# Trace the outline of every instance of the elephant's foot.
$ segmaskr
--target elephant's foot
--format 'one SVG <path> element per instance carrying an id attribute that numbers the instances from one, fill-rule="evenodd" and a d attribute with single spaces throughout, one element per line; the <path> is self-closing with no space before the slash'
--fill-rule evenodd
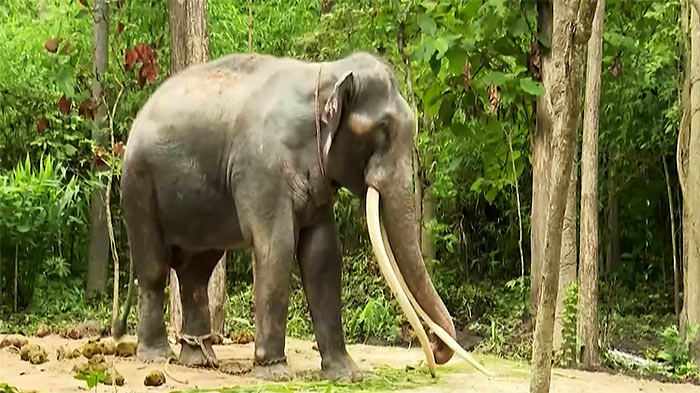
<path id="1" fill-rule="evenodd" d="M 321 377 L 326 380 L 346 382 L 361 382 L 363 379 L 363 375 L 361 370 L 350 356 L 349 354 L 345 353 L 346 354 L 336 357 L 331 360 L 322 360 L 322 366 Z"/>
<path id="2" fill-rule="evenodd" d="M 146 362 L 163 362 L 170 357 L 174 357 L 174 353 L 166 340 L 160 345 L 154 346 L 150 346 L 143 343 L 139 342 L 137 346 L 137 359 Z"/>
<path id="3" fill-rule="evenodd" d="M 195 366 L 218 367 L 218 360 L 215 354 L 210 340 L 207 340 L 203 342 L 206 354 L 200 346 L 192 345 L 183 342 L 179 358 L 180 363 L 187 366 Z"/>
<path id="4" fill-rule="evenodd" d="M 292 381 L 292 374 L 285 360 L 280 362 L 269 365 L 256 364 L 254 369 L 254 373 L 256 377 L 271 381 L 279 382 L 288 381 Z"/>

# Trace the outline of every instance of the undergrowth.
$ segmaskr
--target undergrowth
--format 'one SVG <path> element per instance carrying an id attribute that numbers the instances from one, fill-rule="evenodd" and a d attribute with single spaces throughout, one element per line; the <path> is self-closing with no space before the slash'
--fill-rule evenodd
<path id="1" fill-rule="evenodd" d="M 365 379 L 358 383 L 347 383 L 327 381 L 311 380 L 292 382 L 259 384 L 250 386 L 236 386 L 223 388 L 174 391 L 170 393 L 203 393 L 207 392 L 238 393 L 271 392 L 269 393 L 315 392 L 340 393 L 355 393 L 385 391 L 392 391 L 404 389 L 413 389 L 418 387 L 439 385 L 441 381 L 439 374 L 433 379 L 424 368 L 416 368 L 408 367 L 404 370 L 394 369 L 387 367 L 378 367 L 370 372 L 366 372 Z"/>

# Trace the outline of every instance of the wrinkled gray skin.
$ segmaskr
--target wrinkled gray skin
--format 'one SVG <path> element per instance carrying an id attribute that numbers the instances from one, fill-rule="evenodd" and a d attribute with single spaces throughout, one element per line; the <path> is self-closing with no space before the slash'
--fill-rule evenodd
<path id="1" fill-rule="evenodd" d="M 290 377 L 286 361 L 267 365 L 284 356 L 286 323 L 292 264 L 298 261 L 322 361 L 323 378 L 358 381 L 362 374 L 346 350 L 341 322 L 340 280 L 341 274 L 341 247 L 333 213 L 333 189 L 343 186 L 362 199 L 370 185 L 380 192 L 382 216 L 401 271 L 418 302 L 434 321 L 455 337 L 452 320 L 432 284 L 420 256 L 412 198 L 411 157 L 415 126 L 413 114 L 400 93 L 392 70 L 371 54 L 357 53 L 346 58 L 321 64 L 254 54 L 234 54 L 190 68 L 167 80 L 149 99 L 134 122 L 126 148 L 122 170 L 122 200 L 134 266 L 140 289 L 137 357 L 146 360 L 162 360 L 171 354 L 163 318 L 164 289 L 170 267 L 176 269 L 181 287 L 184 333 L 196 336 L 211 332 L 206 283 L 224 250 L 253 248 L 257 260 L 254 267 L 256 332 L 254 357 L 259 376 L 280 381 Z M 319 106 L 325 180 L 320 171 L 313 95 L 321 66 Z M 184 344 L 179 361 L 197 366 L 207 362 L 200 348 Z M 433 336 L 436 362 L 440 365 L 450 359 L 453 352 Z M 115 327 L 115 336 L 122 334 L 124 325 Z M 208 353 L 214 357 L 210 342 L 206 342 Z"/>

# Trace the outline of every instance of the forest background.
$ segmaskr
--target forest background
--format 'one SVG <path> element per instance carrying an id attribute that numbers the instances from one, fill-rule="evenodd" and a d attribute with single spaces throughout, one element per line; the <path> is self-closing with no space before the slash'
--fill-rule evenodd
<path id="1" fill-rule="evenodd" d="M 509 358 L 529 359 L 532 353 L 533 329 L 541 255 L 534 245 L 546 211 L 532 208 L 543 180 L 538 173 L 538 98 L 547 94 L 542 81 L 543 60 L 551 45 L 551 37 L 542 28 L 542 12 L 535 0 L 386 1 L 244 1 L 207 0 L 210 58 L 249 50 L 313 61 L 332 60 L 361 49 L 378 54 L 394 66 L 406 98 L 416 107 L 420 125 L 416 146 L 416 203 L 421 213 L 423 252 L 435 285 L 454 318 L 463 346 Z M 11 0 L 0 4 L 0 332 L 34 333 L 42 324 L 54 330 L 89 318 L 110 329 L 114 260 L 122 302 L 129 276 L 129 251 L 119 204 L 119 163 L 131 124 L 141 106 L 169 73 L 168 1 L 109 1 L 107 64 L 100 81 L 103 103 L 94 98 L 95 79 L 94 6 L 92 1 Z M 602 366 L 669 378 L 698 381 L 696 327 L 685 323 L 686 269 L 696 263 L 683 232 L 688 218 L 678 174 L 683 133 L 690 48 L 687 21 L 690 1 L 608 1 L 605 9 L 598 146 L 597 213 L 599 220 L 598 344 Z M 342 191 L 335 208 L 344 249 L 343 298 L 346 335 L 350 341 L 402 345 L 413 341 L 409 327 L 378 272 L 368 240 L 360 199 Z M 577 283 L 580 168 L 576 156 L 564 227 L 554 343 L 558 365 L 575 365 L 581 348 Z M 227 255 L 224 333 L 253 330 L 251 254 L 240 252 Z M 296 271 L 287 330 L 291 337 L 312 338 L 310 319 Z M 623 362 L 616 351 L 623 351 L 653 361 L 653 367 Z M 106 188 L 108 210 L 102 210 L 93 197 Z M 133 312 L 128 324 L 132 330 L 137 320 Z"/>

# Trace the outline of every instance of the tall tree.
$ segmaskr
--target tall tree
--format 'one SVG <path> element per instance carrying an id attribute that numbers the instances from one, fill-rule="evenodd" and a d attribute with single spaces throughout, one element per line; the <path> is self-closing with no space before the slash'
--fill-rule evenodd
<path id="1" fill-rule="evenodd" d="M 209 61 L 209 50 L 206 5 L 206 0 L 169 0 L 169 18 L 170 70 L 171 76 L 192 65 Z M 209 304 L 212 332 L 223 333 L 224 315 L 224 308 L 226 293 L 226 254 L 224 254 L 216 266 L 209 281 L 208 288 Z M 180 332 L 182 327 L 182 308 L 178 281 L 176 272 L 171 269 L 170 280 L 171 311 L 170 309 L 171 326 L 175 328 L 176 332 Z"/>
<path id="2" fill-rule="evenodd" d="M 108 62 L 109 5 L 107 0 L 96 0 L 94 8 L 93 40 L 94 52 L 94 64 L 95 78 L 92 83 L 92 97 L 95 110 L 95 116 L 92 131 L 92 137 L 97 149 L 96 156 L 95 171 L 98 176 L 106 170 L 106 165 L 101 159 L 101 152 L 107 144 L 108 136 L 105 130 L 105 123 L 107 110 L 104 98 L 104 87 L 102 83 Z M 87 289 L 89 294 L 94 295 L 106 293 L 106 284 L 109 253 L 109 241 L 105 203 L 107 190 L 100 181 L 100 187 L 95 188 L 92 195 L 88 273 L 87 278 Z"/>
<path id="3" fill-rule="evenodd" d="M 578 321 L 581 326 L 581 340 L 583 347 L 581 362 L 584 368 L 590 369 L 598 364 L 598 291 L 599 251 L 598 202 L 598 137 L 601 81 L 602 51 L 605 8 L 605 0 L 598 0 L 588 46 L 587 72 L 585 102 L 585 110 L 583 128 L 582 161 L 581 221 L 580 250 L 581 271 L 580 280 L 579 313 Z"/>
<path id="4" fill-rule="evenodd" d="M 687 191 L 684 195 L 684 199 L 687 203 L 689 220 L 688 224 L 689 232 L 687 255 L 686 285 L 684 289 L 685 301 L 686 320 L 689 325 L 700 324 L 700 239 L 698 235 L 700 231 L 700 82 L 700 30 L 700 8 L 695 2 L 691 10 L 690 35 L 690 69 L 686 71 L 690 73 L 690 131 L 688 155 L 687 182 Z M 691 346 L 691 354 L 696 364 L 700 365 L 700 337 L 696 337 Z"/>
<path id="5" fill-rule="evenodd" d="M 531 285 L 531 302 L 533 314 L 537 305 L 541 283 L 542 264 L 544 259 L 546 221 L 547 217 L 547 207 L 549 202 L 550 148 L 552 133 L 551 113 L 549 105 L 550 95 L 551 56 L 549 51 L 540 50 L 538 45 L 537 49 L 539 60 L 539 70 L 542 81 L 547 91 L 544 95 L 538 97 L 536 104 L 536 129 L 532 141 L 533 166 L 532 171 L 531 243 L 531 265 L 530 269 Z M 552 30 L 552 10 L 551 1 L 546 0 L 538 2 L 538 28 L 541 35 L 551 40 Z"/>
<path id="6" fill-rule="evenodd" d="M 576 281 L 578 256 L 577 253 L 577 199 L 578 172 L 576 166 L 576 149 L 574 149 L 574 153 L 571 158 L 574 162 L 567 194 L 567 199 L 563 224 L 560 269 L 558 284 L 557 300 L 555 308 L 555 320 L 553 342 L 553 348 L 555 353 L 559 352 L 562 346 L 564 339 L 564 327 L 563 314 L 566 297 L 566 290 L 572 283 Z"/>
<path id="7" fill-rule="evenodd" d="M 572 152 L 575 146 L 577 125 L 580 112 L 580 90 L 583 72 L 585 47 L 590 35 L 591 26 L 597 0 L 554 0 L 553 5 L 553 20 L 551 54 L 552 65 L 551 72 L 551 88 L 549 92 L 552 108 L 552 148 L 550 182 L 550 193 L 545 236 L 544 262 L 542 268 L 542 283 L 537 310 L 532 360 L 533 370 L 531 378 L 530 391 L 534 393 L 549 392 L 551 379 L 553 327 L 559 275 L 559 261 L 561 254 L 562 227 L 566 205 L 566 198 L 573 165 L 571 158 Z"/>

